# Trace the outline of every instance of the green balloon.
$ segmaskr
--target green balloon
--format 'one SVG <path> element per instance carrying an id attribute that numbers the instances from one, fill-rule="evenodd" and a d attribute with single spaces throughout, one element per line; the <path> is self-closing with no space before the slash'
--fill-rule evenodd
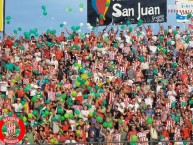
<path id="1" fill-rule="evenodd" d="M 101 19 L 105 18 L 104 17 L 104 15 L 100 14 L 99 17 Z"/>
<path id="2" fill-rule="evenodd" d="M 125 26 L 123 25 L 122 24 L 121 29 L 125 29 Z"/>
<path id="3" fill-rule="evenodd" d="M 74 31 L 76 31 L 76 27 L 74 26 L 73 26 L 70 28 Z"/>
<path id="4" fill-rule="evenodd" d="M 84 4 L 82 3 L 78 6 L 81 8 L 85 7 L 84 6 Z"/>
<path id="5" fill-rule="evenodd" d="M 113 128 L 113 125 L 110 121 L 107 125 L 108 128 Z"/>
<path id="6" fill-rule="evenodd" d="M 14 114 L 12 112 L 8 112 L 8 116 L 12 116 Z"/>
<path id="7" fill-rule="evenodd" d="M 77 93 L 76 91 L 72 91 L 71 95 L 74 97 L 78 94 Z"/>
<path id="8" fill-rule="evenodd" d="M 147 118 L 147 121 L 146 119 L 147 124 L 152 124 L 153 123 L 153 119 L 151 118 Z"/>
<path id="9" fill-rule="evenodd" d="M 37 96 L 33 96 L 31 100 L 32 102 L 36 102 L 36 101 L 38 97 Z"/>
<path id="10" fill-rule="evenodd" d="M 100 116 L 97 116 L 96 119 L 97 122 L 101 123 L 103 120 L 104 119 Z"/>
<path id="11" fill-rule="evenodd" d="M 78 114 L 76 115 L 80 114 L 80 111 L 79 110 L 75 110 L 75 114 Z"/>
<path id="12" fill-rule="evenodd" d="M 34 36 L 37 37 L 40 35 L 38 33 L 34 33 Z"/>
<path id="13" fill-rule="evenodd" d="M 176 107 L 176 103 L 174 102 L 172 102 L 171 105 L 172 108 L 175 108 Z"/>
<path id="14" fill-rule="evenodd" d="M 39 124 L 36 120 L 33 124 L 34 127 L 38 126 L 38 124 Z"/>
<path id="15" fill-rule="evenodd" d="M 33 116 L 33 114 L 31 113 L 30 114 L 29 112 L 28 117 L 30 120 Z"/>
<path id="16" fill-rule="evenodd" d="M 65 119 L 68 119 L 69 118 L 69 114 L 66 113 L 64 116 Z"/>
<path id="17" fill-rule="evenodd" d="M 106 2 L 106 7 L 109 7 L 110 5 L 110 3 L 108 2 Z"/>
<path id="18" fill-rule="evenodd" d="M 104 128 L 107 128 L 108 127 L 108 123 L 106 122 L 104 122 L 103 125 Z"/>
<path id="19" fill-rule="evenodd" d="M 7 21 L 11 20 L 11 16 L 7 16 L 6 19 Z"/>
<path id="20" fill-rule="evenodd" d="M 1 94 L 1 96 L 4 100 L 6 97 L 6 95 L 5 94 Z"/>
<path id="21" fill-rule="evenodd" d="M 117 48 L 118 48 L 118 43 L 114 43 L 114 47 Z"/>
<path id="22" fill-rule="evenodd" d="M 132 23 L 128 20 L 126 23 L 127 26 L 131 24 Z"/>
<path id="23" fill-rule="evenodd" d="M 24 116 L 22 119 L 25 123 L 27 120 L 28 119 Z"/>
<path id="24" fill-rule="evenodd" d="M 44 10 L 46 10 L 46 6 L 44 5 L 42 5 L 42 10 L 46 11 Z"/>
<path id="25" fill-rule="evenodd" d="M 17 34 L 17 30 L 12 31 L 15 33 L 13 34 Z"/>
<path id="26" fill-rule="evenodd" d="M 7 21 L 7 24 L 10 24 L 10 21 Z"/>
<path id="27" fill-rule="evenodd" d="M 134 136 L 131 136 L 131 141 L 133 142 L 137 142 L 137 138 L 138 139 L 136 135 L 132 135 Z"/>
<path id="28" fill-rule="evenodd" d="M 129 31 L 132 32 L 133 30 L 133 28 L 131 27 L 129 27 Z"/>
<path id="29" fill-rule="evenodd" d="M 39 111 L 35 110 L 31 113 L 35 116 L 38 116 L 38 112 Z"/>
<path id="30" fill-rule="evenodd" d="M 119 124 L 122 124 L 123 122 L 120 118 L 118 121 Z"/>
<path id="31" fill-rule="evenodd" d="M 193 100 L 190 100 L 189 103 L 191 106 L 193 104 Z"/>
<path id="32" fill-rule="evenodd" d="M 79 30 L 80 28 L 80 26 L 76 26 L 76 30 Z"/>
<path id="33" fill-rule="evenodd" d="M 46 10 L 45 12 L 44 10 L 43 15 L 46 16 L 47 14 Z"/>
<path id="34" fill-rule="evenodd" d="M 64 27 L 64 24 L 60 24 L 60 27 Z"/>
<path id="35" fill-rule="evenodd" d="M 174 119 L 175 122 L 179 122 L 180 120 L 181 119 L 177 116 L 175 116 Z"/>
<path id="36" fill-rule="evenodd" d="M 7 126 L 5 124 L 2 128 L 2 132 L 7 132 Z"/>
<path id="37" fill-rule="evenodd" d="M 60 96 L 64 99 L 66 99 L 66 94 L 63 94 Z"/>
<path id="38" fill-rule="evenodd" d="M 20 48 L 19 46 L 20 50 L 24 50 L 25 49 L 24 46 L 20 46 Z"/>

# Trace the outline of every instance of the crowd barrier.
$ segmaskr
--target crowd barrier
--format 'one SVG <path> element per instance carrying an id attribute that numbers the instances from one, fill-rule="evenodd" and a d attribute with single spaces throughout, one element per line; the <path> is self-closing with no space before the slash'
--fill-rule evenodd
<path id="1" fill-rule="evenodd" d="M 149 145 L 193 145 L 193 140 L 172 140 L 168 141 L 141 141 L 136 142 L 136 145 L 144 145 L 144 142 L 145 143 L 149 143 L 148 144 Z M 57 145 L 134 145 L 133 142 L 127 141 L 123 141 L 121 142 L 94 142 L 78 143 L 66 143 L 54 144 Z M 39 144 L 29 144 L 32 145 L 41 145 Z M 50 144 L 40 144 L 43 145 L 52 145 Z M 23 145 L 21 144 L 16 144 L 19 145 Z M 147 145 L 147 144 L 145 144 L 145 145 Z"/>

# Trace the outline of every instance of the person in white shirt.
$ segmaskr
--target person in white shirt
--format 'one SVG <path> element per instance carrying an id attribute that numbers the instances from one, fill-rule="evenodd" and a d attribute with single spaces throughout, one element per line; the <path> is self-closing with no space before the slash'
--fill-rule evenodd
<path id="1" fill-rule="evenodd" d="M 55 66 L 55 69 L 58 69 L 58 62 L 55 58 L 55 56 L 54 56 L 50 63 L 50 64 Z"/>
<path id="2" fill-rule="evenodd" d="M 17 103 L 12 104 L 12 106 L 14 109 L 15 113 L 21 113 L 22 111 L 22 104 L 20 102 L 20 98 L 18 98 L 17 101 Z"/>
<path id="3" fill-rule="evenodd" d="M 95 71 L 94 74 L 93 73 L 95 83 L 99 82 L 100 77 L 104 76 L 102 75 L 103 74 L 98 71 L 100 69 L 96 69 L 96 73 Z"/>
<path id="4" fill-rule="evenodd" d="M 84 121 L 88 119 L 89 111 L 87 108 L 87 106 L 82 107 L 84 108 L 81 112 L 81 113 L 83 116 Z"/>
<path id="5" fill-rule="evenodd" d="M 5 78 L 2 78 L 2 81 L 0 83 L 0 91 L 5 94 L 6 94 L 8 85 L 7 81 L 5 81 Z"/>

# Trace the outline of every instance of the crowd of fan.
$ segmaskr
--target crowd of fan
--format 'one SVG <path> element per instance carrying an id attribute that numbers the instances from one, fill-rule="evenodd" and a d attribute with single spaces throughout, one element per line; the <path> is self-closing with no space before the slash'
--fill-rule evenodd
<path id="1" fill-rule="evenodd" d="M 193 140 L 193 56 L 193 36 L 191 31 L 181 31 L 179 27 L 172 29 L 172 27 L 165 28 L 161 26 L 154 35 L 151 26 L 142 26 L 133 28 L 129 27 L 120 29 L 117 25 L 117 30 L 105 28 L 102 32 L 97 33 L 93 31 L 86 34 L 80 34 L 75 31 L 69 32 L 65 27 L 66 33 L 62 32 L 60 37 L 48 30 L 48 31 L 37 37 L 32 34 L 30 38 L 4 36 L 0 43 L 0 60 L 1 65 L 0 70 L 0 117 L 16 116 L 22 119 L 26 127 L 26 134 L 24 139 L 19 143 L 30 144 L 47 144 L 70 143 L 83 144 L 87 142 L 91 142 L 96 145 L 99 142 L 109 142 L 108 145 L 124 145 L 130 143 L 109 143 L 112 142 L 131 141 L 131 145 L 147 145 L 151 143 L 146 142 L 136 143 L 136 141 L 156 141 L 152 144 L 173 145 L 192 144 L 188 141 Z M 2 130 L 7 136 L 7 129 L 5 125 Z M 162 142 L 160 141 L 179 140 L 174 142 Z M 16 129 L 16 136 L 20 133 L 20 129 Z"/>

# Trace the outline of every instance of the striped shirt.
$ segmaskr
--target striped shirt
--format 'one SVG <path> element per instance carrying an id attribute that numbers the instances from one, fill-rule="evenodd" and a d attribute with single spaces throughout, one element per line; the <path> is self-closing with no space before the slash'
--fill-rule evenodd
<path id="1" fill-rule="evenodd" d="M 111 92 L 109 94 L 109 104 L 112 104 L 114 102 L 116 94 Z"/>
<path id="2" fill-rule="evenodd" d="M 139 139 L 139 141 L 148 141 L 147 135 L 149 132 L 149 130 L 145 130 L 144 132 L 139 132 L 137 135 Z M 146 143 L 139 143 L 142 145 L 148 145 L 148 142 L 144 142 Z"/>
<path id="3" fill-rule="evenodd" d="M 54 101 L 56 99 L 55 96 L 55 92 L 49 91 L 48 92 L 48 100 Z"/>

